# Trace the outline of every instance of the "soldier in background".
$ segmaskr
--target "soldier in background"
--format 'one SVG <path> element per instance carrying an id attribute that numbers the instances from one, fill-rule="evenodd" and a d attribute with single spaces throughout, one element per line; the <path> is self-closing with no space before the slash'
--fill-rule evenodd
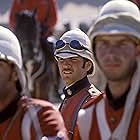
<path id="1" fill-rule="evenodd" d="M 61 36 L 60 40 L 57 41 L 56 44 L 54 55 L 57 61 L 57 62 L 59 68 L 60 74 L 65 85 L 66 85 L 63 90 L 65 97 L 59 109 L 63 116 L 66 127 L 68 131 L 69 139 L 72 140 L 75 133 L 75 127 L 77 119 L 78 111 L 79 113 L 80 108 L 82 108 L 85 103 L 92 98 L 96 98 L 100 95 L 100 91 L 97 90 L 94 85 L 90 83 L 88 77 L 94 74 L 94 70 L 95 70 L 91 45 L 90 41 L 87 35 L 79 29 L 76 29 L 68 31 Z"/>
<path id="2" fill-rule="evenodd" d="M 107 83 L 105 87 L 104 93 L 99 100 L 94 100 L 90 103 L 82 110 L 80 110 L 78 117 L 77 127 L 78 131 L 77 137 L 74 138 L 77 140 L 93 140 L 94 138 L 97 140 L 140 140 L 140 57 L 140 12 L 137 6 L 133 3 L 129 1 L 125 0 L 112 0 L 105 4 L 102 8 L 95 23 L 91 27 L 89 31 L 89 35 L 92 43 L 92 47 L 95 53 L 95 58 L 99 66 L 103 72 L 107 80 Z"/>
<path id="3" fill-rule="evenodd" d="M 59 111 L 50 103 L 46 101 L 31 98 L 25 97 L 22 95 L 27 94 L 26 81 L 25 76 L 22 69 L 23 65 L 21 53 L 21 48 L 19 44 L 19 42 L 15 35 L 8 29 L 1 26 L 0 27 L 0 139 L 3 140 L 13 140 L 14 137 L 17 140 L 41 140 L 42 137 L 45 136 L 52 140 L 57 138 L 67 140 L 67 138 L 65 126 L 63 120 Z"/>

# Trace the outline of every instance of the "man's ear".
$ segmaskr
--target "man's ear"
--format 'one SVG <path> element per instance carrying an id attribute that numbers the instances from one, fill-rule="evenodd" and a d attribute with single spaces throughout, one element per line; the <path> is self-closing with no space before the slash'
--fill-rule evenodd
<path id="1" fill-rule="evenodd" d="M 18 76 L 16 71 L 14 69 L 11 76 L 11 80 L 13 81 L 17 81 L 18 80 Z"/>
<path id="2" fill-rule="evenodd" d="M 88 72 L 92 67 L 92 62 L 91 61 L 87 61 L 85 64 L 85 67 Z"/>

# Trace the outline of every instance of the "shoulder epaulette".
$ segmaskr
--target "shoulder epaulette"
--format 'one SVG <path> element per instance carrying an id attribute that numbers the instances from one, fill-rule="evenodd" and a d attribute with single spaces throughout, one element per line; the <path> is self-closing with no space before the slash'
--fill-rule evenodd
<path id="1" fill-rule="evenodd" d="M 103 98 L 103 93 L 98 90 L 94 85 L 91 85 L 88 91 L 89 92 L 91 96 L 88 100 L 83 106 L 82 108 L 87 108 L 93 104 L 95 104 L 100 100 Z"/>

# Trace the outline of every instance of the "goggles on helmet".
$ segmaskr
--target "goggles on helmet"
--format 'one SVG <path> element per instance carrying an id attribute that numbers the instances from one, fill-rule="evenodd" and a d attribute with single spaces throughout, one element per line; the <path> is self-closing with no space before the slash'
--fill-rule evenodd
<path id="1" fill-rule="evenodd" d="M 73 40 L 69 43 L 64 40 L 58 40 L 56 43 L 55 50 L 60 50 L 64 48 L 65 48 L 66 45 L 70 45 L 68 46 L 73 50 L 80 51 L 86 50 L 90 51 L 82 45 L 79 41 L 75 40 Z"/>

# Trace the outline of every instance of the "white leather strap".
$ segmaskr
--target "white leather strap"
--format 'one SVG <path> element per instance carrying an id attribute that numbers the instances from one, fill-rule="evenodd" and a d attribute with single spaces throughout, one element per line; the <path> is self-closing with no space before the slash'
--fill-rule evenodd
<path id="1" fill-rule="evenodd" d="M 92 122 L 92 120 L 93 122 L 92 117 L 94 106 L 93 104 L 92 106 L 86 109 L 81 109 L 78 114 L 78 118 L 77 122 L 80 135 L 81 139 L 82 140 L 88 140 L 89 139 L 89 135 L 91 127 Z"/>
<path id="2" fill-rule="evenodd" d="M 42 133 L 39 122 L 38 118 L 37 113 L 38 112 L 40 108 L 30 107 L 26 113 L 25 114 L 22 121 L 21 130 L 23 140 L 30 140 L 31 138 L 31 124 L 33 124 L 36 134 L 36 138 L 37 136 L 36 140 L 41 140 L 42 136 L 43 136 Z"/>
<path id="3" fill-rule="evenodd" d="M 30 132 L 31 126 L 31 120 L 28 113 L 26 111 L 26 113 L 23 118 L 21 126 L 21 130 L 22 138 L 24 140 L 30 140 L 31 138 Z"/>
<path id="4" fill-rule="evenodd" d="M 109 140 L 110 136 L 111 136 L 111 132 L 107 122 L 106 116 L 105 113 L 106 115 L 105 110 L 105 103 L 103 98 L 100 102 L 99 101 L 96 108 L 97 120 L 100 132 L 101 138 L 103 140 Z"/>

